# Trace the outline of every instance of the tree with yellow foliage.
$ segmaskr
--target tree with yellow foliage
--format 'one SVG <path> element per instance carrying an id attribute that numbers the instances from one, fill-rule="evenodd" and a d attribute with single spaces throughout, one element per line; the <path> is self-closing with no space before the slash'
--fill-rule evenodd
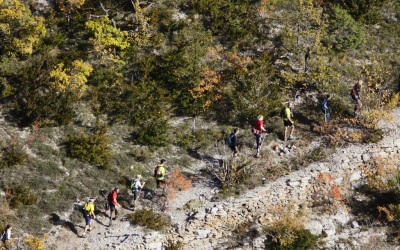
<path id="1" fill-rule="evenodd" d="M 78 96 L 82 96 L 87 89 L 87 76 L 89 76 L 93 70 L 92 66 L 90 64 L 86 63 L 81 60 L 74 60 L 71 68 L 65 68 L 63 63 L 58 64 L 51 72 L 50 75 L 53 79 L 52 83 L 52 87 L 57 91 L 64 93 L 71 93 Z"/>
<path id="2" fill-rule="evenodd" d="M 14 55 L 29 55 L 33 53 L 34 46 L 37 45 L 46 33 L 43 17 L 33 16 L 28 6 L 19 0 L 0 0 L 0 54 L 9 56 Z"/>
<path id="3" fill-rule="evenodd" d="M 119 30 L 113 26 L 111 20 L 107 16 L 103 16 L 94 20 L 89 20 L 86 24 L 86 28 L 92 35 L 89 41 L 93 47 L 93 53 L 96 59 L 100 60 L 100 64 L 104 64 L 106 65 L 111 62 L 118 63 L 123 63 L 119 56 L 117 52 L 125 49 L 130 45 L 127 39 L 128 35 L 128 32 Z"/>

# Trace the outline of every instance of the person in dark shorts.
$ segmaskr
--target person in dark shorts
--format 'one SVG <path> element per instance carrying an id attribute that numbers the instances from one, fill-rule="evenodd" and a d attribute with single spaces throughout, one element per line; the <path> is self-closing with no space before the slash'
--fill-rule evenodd
<path id="1" fill-rule="evenodd" d="M 109 224 L 111 227 L 112 223 L 113 222 L 111 221 L 116 219 L 117 212 L 118 213 L 116 208 L 121 207 L 121 206 L 117 201 L 117 197 L 119 192 L 119 188 L 117 187 L 115 187 L 112 192 L 108 195 L 108 199 L 110 210 L 110 220 Z"/>
<path id="2" fill-rule="evenodd" d="M 283 120 L 285 129 L 284 130 L 284 141 L 287 141 L 287 139 L 291 140 L 295 138 L 293 137 L 294 127 L 294 122 L 292 119 L 293 115 L 292 113 L 293 103 L 291 102 L 289 102 L 286 107 L 284 111 L 285 113 Z M 287 136 L 288 128 L 290 128 L 290 132 L 289 139 Z"/>
<path id="3" fill-rule="evenodd" d="M 162 159 L 157 167 L 157 172 L 156 170 L 155 176 L 157 188 L 159 188 L 163 185 L 165 184 L 165 170 L 164 163 L 167 161 L 164 159 Z"/>
<path id="4" fill-rule="evenodd" d="M 87 231 L 91 231 L 92 230 L 91 223 L 92 216 L 95 220 L 96 217 L 95 216 L 94 210 L 95 212 L 94 203 L 95 199 L 93 198 L 89 198 L 88 203 L 87 201 L 84 205 L 84 214 L 83 214 L 85 221 L 85 226 L 84 231 L 81 237 L 85 238 L 86 236 Z"/>
<path id="5" fill-rule="evenodd" d="M 237 128 L 235 128 L 233 133 L 230 134 L 229 139 L 229 146 L 233 152 L 233 156 L 236 157 L 238 154 L 238 145 L 237 134 L 239 133 L 239 129 Z"/>

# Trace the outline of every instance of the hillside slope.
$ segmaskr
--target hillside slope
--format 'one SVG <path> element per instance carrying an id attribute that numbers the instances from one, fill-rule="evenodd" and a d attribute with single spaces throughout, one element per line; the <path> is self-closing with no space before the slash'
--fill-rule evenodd
<path id="1" fill-rule="evenodd" d="M 266 236 L 262 231 L 262 227 L 271 225 L 285 217 L 299 220 L 315 235 L 324 235 L 321 247 L 325 249 L 372 249 L 375 245 L 382 249 L 396 249 L 397 246 L 389 244 L 387 228 L 367 221 L 356 210 L 356 202 L 367 211 L 367 197 L 359 188 L 368 183 L 367 172 L 378 167 L 369 163 L 375 160 L 384 160 L 383 168 L 389 173 L 398 170 L 400 146 L 400 109 L 394 109 L 392 121 L 380 121 L 379 127 L 384 131 L 383 139 L 375 144 L 352 145 L 342 148 L 322 161 L 314 163 L 305 168 L 246 192 L 238 197 L 232 197 L 222 201 L 213 201 L 206 199 L 213 196 L 213 190 L 199 182 L 189 191 L 181 192 L 167 213 L 171 215 L 174 226 L 165 234 L 141 228 L 121 219 L 111 227 L 104 226 L 109 219 L 100 217 L 95 229 L 91 232 L 89 238 L 79 238 L 69 230 L 59 226 L 54 226 L 50 235 L 46 242 L 50 249 L 84 249 L 88 247 L 95 249 L 164 249 L 171 242 L 183 242 L 183 249 L 265 249 L 264 243 Z M 202 199 L 202 206 L 195 209 L 189 219 L 179 209 L 184 201 Z"/>

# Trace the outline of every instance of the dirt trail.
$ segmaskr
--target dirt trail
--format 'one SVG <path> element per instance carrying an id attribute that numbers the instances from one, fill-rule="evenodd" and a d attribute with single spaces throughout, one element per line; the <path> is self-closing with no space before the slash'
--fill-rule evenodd
<path id="1" fill-rule="evenodd" d="M 97 221 L 93 222 L 94 228 L 89 234 L 87 238 L 80 238 L 68 228 L 60 226 L 53 226 L 46 243 L 48 249 L 58 249 L 62 250 L 77 249 L 162 249 L 162 243 L 159 238 L 165 238 L 157 232 L 150 231 L 137 226 L 131 225 L 128 221 L 124 220 L 124 216 L 132 211 L 127 210 L 121 210 L 120 216 L 111 227 L 108 227 L 108 218 L 99 216 Z M 202 199 L 203 207 L 198 210 L 201 210 L 222 204 L 227 211 L 234 211 L 240 207 L 245 201 L 250 199 L 265 207 L 266 209 L 267 205 L 262 202 L 267 196 L 271 196 L 271 187 L 287 184 L 288 177 L 283 177 L 267 185 L 259 187 L 254 190 L 250 190 L 239 197 L 233 200 L 218 202 L 212 202 L 203 198 L 211 195 L 214 191 L 211 186 L 200 182 L 194 184 L 192 189 L 184 192 L 179 192 L 175 201 L 171 204 L 167 213 L 172 217 L 173 223 L 182 226 L 186 224 L 187 214 L 179 209 L 190 200 L 198 199 Z M 400 138 L 400 109 L 393 110 L 393 119 L 389 121 L 382 121 L 378 124 L 385 133 L 384 137 L 379 143 L 384 144 L 386 140 L 395 140 Z M 351 158 L 356 153 L 363 152 L 369 145 L 352 145 L 348 151 L 339 152 L 332 157 L 331 161 L 337 158 L 339 160 L 347 157 Z M 195 225 L 201 228 L 208 223 L 217 223 L 221 226 L 216 227 L 222 230 L 227 226 L 223 224 L 228 222 L 236 215 L 231 215 L 206 222 L 201 220 Z M 312 167 L 300 170 L 298 175 L 306 177 L 316 170 Z M 84 221 L 82 218 L 82 222 L 76 226 L 79 234 L 83 233 Z M 185 239 L 185 235 L 193 234 L 193 232 L 180 232 L 181 236 Z M 210 241 L 209 239 L 204 239 L 204 243 Z M 198 245 L 201 241 L 194 243 Z M 198 249 L 208 249 L 199 247 Z M 194 230 L 197 228 L 190 228 Z"/>

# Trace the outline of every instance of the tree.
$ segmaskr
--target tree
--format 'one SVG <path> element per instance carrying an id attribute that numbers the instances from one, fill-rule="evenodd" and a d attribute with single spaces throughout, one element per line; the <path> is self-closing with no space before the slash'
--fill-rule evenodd
<path id="1" fill-rule="evenodd" d="M 93 70 L 92 65 L 85 63 L 81 60 L 76 60 L 72 62 L 72 67 L 65 69 L 63 63 L 58 64 L 50 73 L 50 75 L 53 79 L 52 86 L 55 90 L 60 92 L 72 94 L 81 97 L 87 88 L 86 82 L 87 84 L 87 78 Z"/>
<path id="2" fill-rule="evenodd" d="M 95 59 L 99 60 L 99 64 L 108 65 L 116 63 L 120 64 L 124 64 L 124 61 L 120 59 L 118 52 L 125 49 L 130 45 L 128 41 L 128 33 L 117 28 L 111 25 L 111 20 L 107 16 L 103 16 L 94 20 L 89 20 L 86 24 L 86 29 L 90 32 L 92 36 L 89 41 L 93 47 L 93 54 Z"/>
<path id="3" fill-rule="evenodd" d="M 23 3 L 19 0 L 0 0 L 0 55 L 13 56 L 11 55 L 23 56 L 32 54 L 34 46 L 37 45 L 46 33 L 46 31 L 43 18 L 32 14 L 28 6 Z"/>
<path id="4" fill-rule="evenodd" d="M 85 2 L 85 0 L 56 0 L 56 4 L 58 5 L 59 9 L 67 15 L 68 23 L 70 22 L 70 18 L 72 11 L 78 10 Z"/>
<path id="5" fill-rule="evenodd" d="M 201 109 L 196 108 L 196 101 L 193 94 L 197 86 L 203 83 L 202 78 L 207 63 L 204 59 L 213 40 L 210 32 L 204 30 L 199 22 L 195 22 L 189 26 L 185 27 L 178 31 L 176 31 L 172 39 L 172 48 L 161 58 L 161 69 L 155 69 L 159 72 L 154 72 L 157 74 L 156 78 L 166 83 L 166 87 L 171 90 L 177 107 L 179 108 L 179 112 L 194 115 L 198 114 Z"/>
<path id="6" fill-rule="evenodd" d="M 345 10 L 339 6 L 334 6 L 332 9 L 333 13 L 330 17 L 329 27 L 330 35 L 328 39 L 328 43 L 332 45 L 336 50 L 341 52 L 349 50 L 354 49 L 366 42 L 365 33 L 365 28 L 361 24 L 354 20 L 352 16 Z"/>

